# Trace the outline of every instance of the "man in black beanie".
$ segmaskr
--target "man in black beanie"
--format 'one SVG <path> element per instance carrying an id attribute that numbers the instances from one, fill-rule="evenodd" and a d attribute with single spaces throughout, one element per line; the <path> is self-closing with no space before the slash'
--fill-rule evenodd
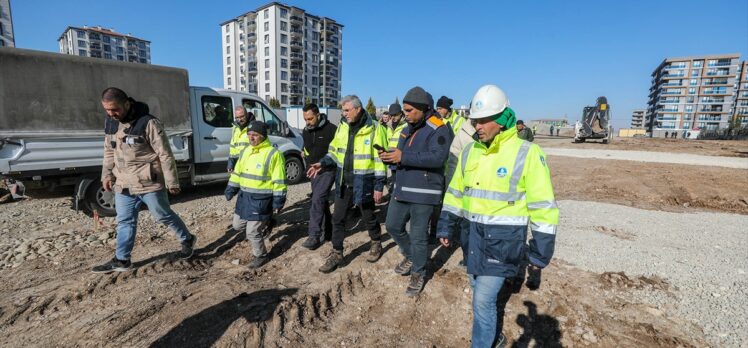
<path id="1" fill-rule="evenodd" d="M 459 115 L 456 111 L 452 109 L 453 100 L 445 96 L 441 96 L 438 100 L 436 106 L 436 110 L 439 115 L 444 121 L 448 123 L 453 131 L 453 133 L 457 133 L 462 123 L 465 119 Z"/>
<path id="2" fill-rule="evenodd" d="M 405 295 L 413 297 L 418 295 L 423 289 L 426 273 L 426 263 L 428 259 L 428 234 L 430 217 L 436 206 L 441 204 L 445 185 L 444 180 L 445 163 L 449 154 L 449 149 L 452 139 L 452 133 L 448 126 L 437 116 L 433 108 L 433 97 L 420 87 L 413 87 L 403 98 L 403 108 L 408 125 L 402 130 L 396 149 L 379 152 L 379 156 L 385 163 L 396 166 L 397 174 L 387 213 L 386 224 L 387 231 L 398 245 L 404 258 L 395 268 L 395 273 L 402 275 L 410 275 L 410 279 Z M 405 226 L 410 221 L 410 231 L 406 233 Z"/>

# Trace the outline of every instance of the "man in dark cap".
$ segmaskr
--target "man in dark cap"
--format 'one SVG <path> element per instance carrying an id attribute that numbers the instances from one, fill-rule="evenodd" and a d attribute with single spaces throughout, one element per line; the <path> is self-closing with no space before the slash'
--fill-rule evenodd
<path id="1" fill-rule="evenodd" d="M 259 121 L 252 121 L 247 128 L 247 136 L 249 140 L 249 144 L 242 153 L 236 164 L 225 192 L 226 199 L 230 200 L 238 193 L 233 221 L 233 228 L 237 231 L 246 231 L 247 237 L 251 245 L 254 258 L 249 264 L 249 268 L 257 268 L 269 261 L 269 256 L 264 243 L 264 232 L 270 228 L 273 213 L 278 214 L 285 204 L 287 190 L 285 168 L 285 160 L 282 153 L 272 146 L 267 136 L 268 132 L 266 123 Z"/>
<path id="2" fill-rule="evenodd" d="M 395 273 L 402 275 L 410 275 L 410 282 L 406 289 L 406 295 L 413 297 L 418 295 L 423 289 L 426 273 L 426 264 L 428 257 L 428 237 L 429 221 L 435 206 L 441 204 L 444 188 L 444 170 L 452 138 L 452 133 L 448 126 L 437 116 L 433 106 L 432 96 L 420 87 L 414 87 L 408 91 L 403 99 L 403 109 L 408 126 L 403 129 L 398 141 L 397 149 L 379 152 L 379 157 L 386 163 L 397 166 L 394 189 L 388 208 L 386 223 L 387 231 L 397 243 L 404 258 L 395 268 Z M 410 221 L 410 231 L 406 232 L 404 227 Z"/>

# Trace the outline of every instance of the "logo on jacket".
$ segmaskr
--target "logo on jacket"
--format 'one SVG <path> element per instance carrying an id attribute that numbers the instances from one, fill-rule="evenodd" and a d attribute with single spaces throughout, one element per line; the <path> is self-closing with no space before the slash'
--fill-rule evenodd
<path id="1" fill-rule="evenodd" d="M 365 145 L 369 145 L 370 144 L 370 140 L 369 139 L 365 139 L 364 142 Z"/>
<path id="2" fill-rule="evenodd" d="M 541 164 L 542 162 L 543 166 L 546 166 L 546 162 L 544 156 L 540 156 Z"/>
<path id="3" fill-rule="evenodd" d="M 257 165 L 256 163 L 256 169 L 258 169 L 258 170 L 262 168 L 262 165 L 258 163 Z"/>
<path id="4" fill-rule="evenodd" d="M 498 167 L 497 173 L 496 173 L 498 177 L 502 178 L 506 176 L 508 171 L 506 167 L 500 167 L 499 169 Z"/>

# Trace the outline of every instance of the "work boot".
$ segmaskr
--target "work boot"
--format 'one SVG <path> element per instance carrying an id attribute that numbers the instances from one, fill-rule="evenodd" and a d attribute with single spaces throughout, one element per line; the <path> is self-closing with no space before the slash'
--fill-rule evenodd
<path id="1" fill-rule="evenodd" d="M 339 250 L 332 250 L 328 256 L 324 264 L 319 268 L 319 272 L 325 273 L 329 273 L 335 270 L 343 260 L 343 254 L 342 250 L 338 251 Z"/>
<path id="2" fill-rule="evenodd" d="M 248 268 L 253 269 L 259 268 L 260 267 L 269 261 L 269 258 L 267 254 L 259 257 L 254 257 L 254 259 L 248 264 Z"/>
<path id="3" fill-rule="evenodd" d="M 182 242 L 181 250 L 179 256 L 180 259 L 188 259 L 192 257 L 194 253 L 194 247 L 196 243 L 197 239 L 197 236 L 193 234 L 190 239 L 184 242 Z"/>
<path id="4" fill-rule="evenodd" d="M 394 269 L 395 273 L 400 275 L 405 276 L 409 275 L 411 270 L 412 264 L 412 262 L 406 258 L 404 258 Z"/>
<path id="5" fill-rule="evenodd" d="M 121 272 L 125 272 L 131 269 L 131 260 L 118 260 L 116 257 L 104 264 L 93 267 L 91 271 L 94 273 L 102 273 Z"/>
<path id="6" fill-rule="evenodd" d="M 369 253 L 367 256 L 367 261 L 371 263 L 378 261 L 382 254 L 382 246 L 381 241 L 376 241 L 372 240 L 370 243 L 370 248 Z"/>
<path id="7" fill-rule="evenodd" d="M 307 239 L 303 242 L 302 246 L 310 250 L 314 250 L 321 246 L 323 244 L 320 240 L 319 237 L 310 236 L 306 238 Z"/>
<path id="8" fill-rule="evenodd" d="M 423 289 L 425 281 L 425 275 L 417 273 L 412 273 L 410 276 L 410 281 L 408 286 L 405 292 L 406 296 L 411 297 L 419 296 L 418 295 Z"/>

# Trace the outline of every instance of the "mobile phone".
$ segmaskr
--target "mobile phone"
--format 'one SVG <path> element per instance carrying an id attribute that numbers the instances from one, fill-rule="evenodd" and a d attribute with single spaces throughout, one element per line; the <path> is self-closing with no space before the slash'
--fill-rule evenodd
<path id="1" fill-rule="evenodd" d="M 387 150 L 380 145 L 378 144 L 374 144 L 373 147 L 379 151 L 381 151 L 386 152 Z"/>

